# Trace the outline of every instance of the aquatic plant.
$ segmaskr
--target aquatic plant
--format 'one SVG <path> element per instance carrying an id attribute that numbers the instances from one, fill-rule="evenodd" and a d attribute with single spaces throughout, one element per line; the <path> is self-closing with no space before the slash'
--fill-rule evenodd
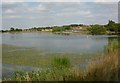
<path id="1" fill-rule="evenodd" d="M 68 68 L 71 66 L 70 60 L 66 57 L 61 58 L 57 57 L 55 57 L 52 61 L 52 67 L 59 69 Z"/>

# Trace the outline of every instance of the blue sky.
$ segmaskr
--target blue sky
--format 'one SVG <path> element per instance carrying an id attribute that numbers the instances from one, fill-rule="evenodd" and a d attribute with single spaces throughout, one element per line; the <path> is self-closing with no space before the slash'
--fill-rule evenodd
<path id="1" fill-rule="evenodd" d="M 116 2 L 15 2 L 13 3 L 3 3 L 2 6 L 2 29 L 8 29 L 11 27 L 22 28 L 26 28 L 48 26 L 62 25 L 71 24 L 105 24 L 109 21 L 107 20 L 113 20 L 116 22 L 118 22 L 118 3 Z"/>

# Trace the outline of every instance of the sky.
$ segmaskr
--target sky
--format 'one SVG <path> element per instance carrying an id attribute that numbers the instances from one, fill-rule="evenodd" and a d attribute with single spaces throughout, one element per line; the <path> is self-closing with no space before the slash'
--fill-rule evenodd
<path id="1" fill-rule="evenodd" d="M 20 28 L 22 29 L 27 28 L 38 27 L 55 26 L 63 25 L 76 24 L 104 24 L 108 23 L 108 20 L 112 20 L 116 22 L 118 22 L 118 0 L 109 0 L 109 2 L 105 0 L 84 0 L 84 2 L 81 0 L 77 0 L 73 2 L 72 0 L 64 0 L 53 0 L 49 2 L 45 1 L 47 0 L 41 1 L 37 0 L 33 2 L 32 0 L 11 0 L 4 0 L 0 6 L 2 8 L 0 17 L 2 17 L 2 29 L 5 30 L 10 28 L 11 27 Z"/>

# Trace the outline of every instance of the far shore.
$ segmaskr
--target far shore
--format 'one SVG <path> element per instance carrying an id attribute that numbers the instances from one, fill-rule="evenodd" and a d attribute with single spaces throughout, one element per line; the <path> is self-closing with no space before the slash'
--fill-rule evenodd
<path id="1" fill-rule="evenodd" d="M 23 29 L 15 28 L 12 27 L 8 30 L 1 30 L 0 32 L 3 33 L 10 33 L 25 32 L 48 32 L 58 34 L 67 34 L 65 35 L 70 34 L 76 34 L 83 35 L 81 34 L 94 35 L 119 35 L 120 33 L 120 27 L 119 29 L 120 23 L 115 23 L 114 21 L 110 20 L 109 20 L 108 24 L 104 25 L 94 24 L 96 25 L 88 25 L 78 24 L 66 25 L 60 26 L 46 27 L 36 27 L 27 29 Z"/>
<path id="2" fill-rule="evenodd" d="M 0 32 L 1 34 L 4 33 L 12 33 L 10 34 L 15 33 L 50 33 L 64 35 L 91 35 L 93 34 L 89 34 L 87 31 L 75 32 L 70 32 L 62 31 L 64 32 L 59 32 L 45 31 L 17 31 L 9 32 L 11 31 L 7 32 Z M 119 35 L 115 34 L 99 34 L 102 35 L 109 35 L 117 37 Z"/>

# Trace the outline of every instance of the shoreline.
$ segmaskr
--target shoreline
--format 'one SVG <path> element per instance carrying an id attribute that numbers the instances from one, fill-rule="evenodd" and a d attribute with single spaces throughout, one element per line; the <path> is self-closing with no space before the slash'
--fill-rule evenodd
<path id="1" fill-rule="evenodd" d="M 65 31 L 63 32 L 59 32 L 45 31 L 15 31 L 11 32 L 0 32 L 0 34 L 9 33 L 49 33 L 58 34 L 69 35 L 73 34 L 71 35 L 91 35 L 93 34 L 89 34 L 88 31 L 84 31 L 76 32 L 69 32 Z M 96 34 L 92 36 L 103 35 L 109 35 L 117 37 L 119 37 L 119 34 L 111 34 L 105 33 L 107 34 Z"/>

